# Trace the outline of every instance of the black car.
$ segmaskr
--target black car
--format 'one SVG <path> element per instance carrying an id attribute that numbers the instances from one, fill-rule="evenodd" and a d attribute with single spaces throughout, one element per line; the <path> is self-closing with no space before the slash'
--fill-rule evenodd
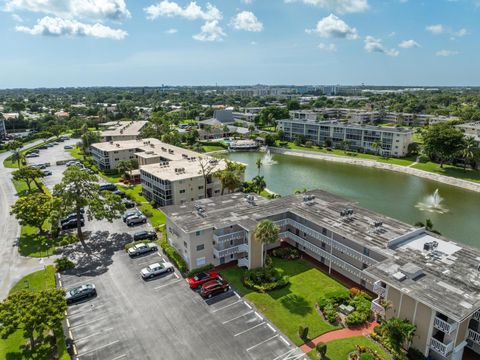
<path id="1" fill-rule="evenodd" d="M 156 232 L 152 231 L 141 231 L 139 232 L 138 232 L 133 235 L 133 239 L 134 241 L 147 240 L 153 240 L 157 239 L 157 235 Z"/>
<path id="2" fill-rule="evenodd" d="M 60 220 L 61 224 L 63 224 L 70 221 L 75 220 L 77 219 L 77 215 L 76 213 L 72 213 Z M 80 218 L 83 222 L 84 221 L 84 217 L 82 213 L 80 214 Z"/>
<path id="3" fill-rule="evenodd" d="M 100 191 L 116 191 L 117 189 L 116 185 L 115 184 L 107 183 L 108 184 L 104 184 L 100 185 Z"/>
<path id="4" fill-rule="evenodd" d="M 77 227 L 77 219 L 72 219 L 68 221 L 60 225 L 62 230 L 66 230 L 73 229 Z M 84 221 L 82 218 L 80 221 L 81 226 L 83 227 L 84 225 Z"/>
<path id="5" fill-rule="evenodd" d="M 124 198 L 126 196 L 124 192 L 120 190 L 116 190 L 112 192 L 114 193 L 113 194 L 117 195 L 122 198 Z"/>
<path id="6" fill-rule="evenodd" d="M 93 297 L 97 295 L 96 289 L 94 284 L 86 284 L 66 291 L 66 300 L 68 304 L 71 304 L 78 301 Z"/>
<path id="7" fill-rule="evenodd" d="M 135 207 L 135 203 L 132 201 L 128 199 L 123 199 L 122 202 L 124 205 L 126 209 L 134 208 Z"/>

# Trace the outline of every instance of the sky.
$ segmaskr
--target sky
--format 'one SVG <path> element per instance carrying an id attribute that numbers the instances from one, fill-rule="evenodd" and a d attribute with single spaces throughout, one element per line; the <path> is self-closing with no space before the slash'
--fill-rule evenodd
<path id="1" fill-rule="evenodd" d="M 480 86 L 480 80 L 480 0 L 196 0 L 0 0 L 0 88 L 97 86 L 224 85 L 252 85 L 256 84 L 279 85 L 303 85 L 312 84 L 428 86 Z"/>

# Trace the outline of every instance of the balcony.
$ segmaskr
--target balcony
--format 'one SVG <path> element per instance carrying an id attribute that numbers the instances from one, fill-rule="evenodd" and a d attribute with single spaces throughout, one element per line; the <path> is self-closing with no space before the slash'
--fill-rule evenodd
<path id="1" fill-rule="evenodd" d="M 238 260 L 238 266 L 241 267 L 247 267 L 247 269 L 249 265 L 249 261 L 248 257 L 244 257 L 239 259 Z"/>
<path id="2" fill-rule="evenodd" d="M 249 248 L 248 244 L 244 244 L 236 245 L 234 246 L 219 250 L 220 249 L 213 248 L 213 252 L 216 257 L 219 258 L 239 253 L 247 252 L 248 254 Z"/>
<path id="3" fill-rule="evenodd" d="M 386 292 L 386 288 L 384 287 L 382 282 L 379 280 L 375 282 L 373 286 L 373 292 L 379 295 L 380 296 L 384 297 Z"/>
<path id="4" fill-rule="evenodd" d="M 378 298 L 376 299 L 374 299 L 371 304 L 371 310 L 375 313 L 381 316 L 385 316 L 385 308 L 381 305 L 380 304 L 380 299 Z"/>
<path id="5" fill-rule="evenodd" d="M 479 321 L 480 321 L 480 310 L 479 310 L 475 312 L 473 316 L 473 319 Z"/>
<path id="6" fill-rule="evenodd" d="M 445 344 L 438 340 L 434 338 L 431 338 L 430 344 L 430 348 L 445 357 L 452 351 L 453 347 L 453 342 L 451 341 L 447 344 Z"/>
<path id="7" fill-rule="evenodd" d="M 438 317 L 435 317 L 434 322 L 434 324 L 433 324 L 435 328 L 447 334 L 450 334 L 457 329 L 458 325 L 455 321 L 455 323 L 450 323 Z"/>
<path id="8" fill-rule="evenodd" d="M 471 329 L 468 329 L 468 335 L 467 339 L 472 341 L 479 345 L 480 345 L 480 333 L 477 332 Z"/>
<path id="9" fill-rule="evenodd" d="M 213 238 L 216 243 L 223 243 L 223 242 L 235 240 L 240 239 L 244 239 L 246 234 L 246 232 L 242 230 L 236 232 L 220 235 L 215 234 L 214 233 Z"/>

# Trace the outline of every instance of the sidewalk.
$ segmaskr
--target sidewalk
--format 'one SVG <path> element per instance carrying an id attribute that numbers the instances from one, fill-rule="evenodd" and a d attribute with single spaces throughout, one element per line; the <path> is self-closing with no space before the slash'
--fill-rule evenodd
<path id="1" fill-rule="evenodd" d="M 307 353 L 314 349 L 317 344 L 322 342 L 326 343 L 330 341 L 344 338 L 348 338 L 358 336 L 364 336 L 368 335 L 373 332 L 375 326 L 380 325 L 376 322 L 373 322 L 365 326 L 353 328 L 346 328 L 334 331 L 329 332 L 307 342 L 299 348 L 305 353 Z"/>

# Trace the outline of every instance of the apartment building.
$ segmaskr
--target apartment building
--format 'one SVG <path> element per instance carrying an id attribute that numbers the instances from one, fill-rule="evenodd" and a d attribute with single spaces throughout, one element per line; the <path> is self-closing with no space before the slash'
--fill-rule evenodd
<path id="1" fill-rule="evenodd" d="M 0 140 L 4 139 L 6 137 L 7 133 L 5 125 L 5 120 L 0 114 Z"/>
<path id="2" fill-rule="evenodd" d="M 315 258 L 327 268 L 329 273 L 336 272 L 377 294 L 377 298 L 372 302 L 372 311 L 382 318 L 398 317 L 408 319 L 418 327 L 411 344 L 425 355 L 437 360 L 461 360 L 465 350 L 480 357 L 480 251 L 454 242 L 427 231 L 362 208 L 350 201 L 320 190 L 270 200 L 255 196 L 237 193 L 193 202 L 180 206 L 169 206 L 164 209 L 167 219 L 167 239 L 183 257 L 191 269 L 209 263 L 216 265 L 236 261 L 238 265 L 253 268 L 261 266 L 263 254 L 261 245 L 252 238 L 257 221 L 269 219 L 277 224 L 280 230 L 280 240 L 268 248 L 280 246 L 284 242 Z M 385 300 L 391 303 L 391 307 L 384 308 Z"/>
<path id="3" fill-rule="evenodd" d="M 465 135 L 465 136 L 469 136 L 474 138 L 479 145 L 480 148 L 480 121 L 476 121 L 478 122 L 473 122 L 456 125 L 456 127 L 457 127 L 464 131 Z"/>
<path id="4" fill-rule="evenodd" d="M 307 141 L 311 141 L 316 144 L 324 145 L 331 140 L 333 146 L 338 147 L 348 144 L 348 148 L 352 150 L 378 153 L 387 156 L 402 157 L 407 155 L 408 151 L 408 146 L 412 141 L 412 131 L 404 128 L 390 127 L 384 127 L 343 123 L 335 120 L 318 122 L 310 120 L 304 120 L 286 119 L 277 121 L 278 130 L 282 130 L 286 139 L 293 140 L 300 136 L 304 137 Z"/>
<path id="5" fill-rule="evenodd" d="M 103 141 L 117 141 L 134 140 L 139 139 L 140 135 L 142 129 L 147 125 L 148 121 L 114 121 L 106 123 L 100 124 L 100 126 L 104 127 L 104 130 L 99 133 Z"/>

